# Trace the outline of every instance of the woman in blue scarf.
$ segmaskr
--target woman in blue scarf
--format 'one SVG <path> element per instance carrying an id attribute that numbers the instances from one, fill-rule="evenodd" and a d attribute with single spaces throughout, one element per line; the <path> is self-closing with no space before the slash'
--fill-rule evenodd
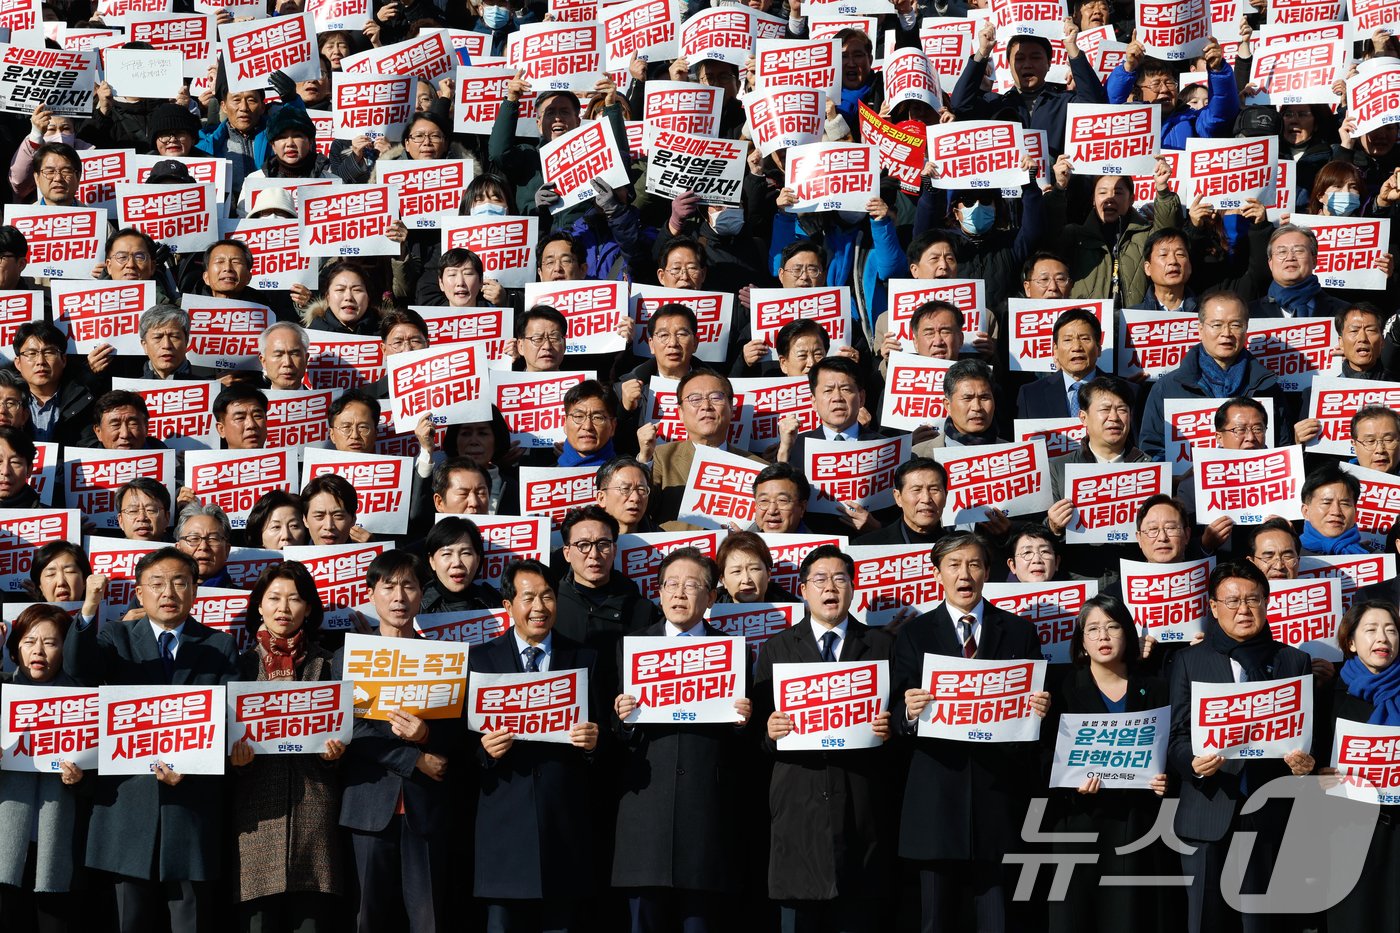
<path id="1" fill-rule="evenodd" d="M 1337 638 L 1346 660 L 1337 679 L 1331 714 L 1319 717 L 1319 736 L 1315 746 L 1330 755 L 1334 744 L 1332 731 L 1339 720 L 1395 727 L 1400 737 L 1400 664 L 1394 663 L 1400 651 L 1400 616 L 1392 602 L 1368 601 L 1355 604 L 1339 623 Z M 1400 891 L 1392 881 L 1400 870 L 1400 806 L 1385 805 L 1374 832 L 1364 866 L 1351 892 L 1327 913 L 1329 930 L 1400 929 Z"/>
<path id="2" fill-rule="evenodd" d="M 1368 552 L 1361 542 L 1361 536 L 1357 524 L 1357 504 L 1360 494 L 1360 482 L 1354 475 L 1344 472 L 1333 463 L 1309 473 L 1302 489 L 1302 512 L 1305 522 L 1300 538 L 1304 554 L 1337 555 L 1364 554 Z"/>

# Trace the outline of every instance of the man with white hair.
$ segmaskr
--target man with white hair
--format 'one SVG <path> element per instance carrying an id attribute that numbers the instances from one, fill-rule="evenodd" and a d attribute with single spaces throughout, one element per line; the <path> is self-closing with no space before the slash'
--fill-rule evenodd
<path id="1" fill-rule="evenodd" d="M 266 328 L 259 337 L 259 360 L 262 370 L 256 381 L 259 388 L 268 389 L 291 390 L 307 388 L 306 373 L 309 360 L 309 338 L 306 330 L 293 322 L 279 321 Z"/>

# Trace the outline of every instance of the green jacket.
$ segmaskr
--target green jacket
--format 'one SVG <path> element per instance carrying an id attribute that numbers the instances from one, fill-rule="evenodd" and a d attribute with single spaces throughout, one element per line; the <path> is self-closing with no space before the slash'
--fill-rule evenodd
<path id="1" fill-rule="evenodd" d="M 1135 210 L 1130 210 L 1124 219 L 1122 231 L 1115 237 L 1113 227 L 1106 230 L 1092 210 L 1083 223 L 1062 225 L 1056 222 L 1055 209 L 1063 218 L 1064 193 L 1057 190 L 1046 196 L 1047 207 L 1051 212 L 1047 230 L 1064 230 L 1059 240 L 1074 283 L 1071 294 L 1075 298 L 1116 298 L 1117 307 L 1134 307 L 1142 301 L 1149 284 L 1144 267 L 1146 241 L 1155 230 L 1180 227 L 1180 198 L 1169 191 L 1158 194 L 1153 203 L 1153 220 L 1149 221 Z M 1118 246 L 1115 292 L 1115 242 Z"/>

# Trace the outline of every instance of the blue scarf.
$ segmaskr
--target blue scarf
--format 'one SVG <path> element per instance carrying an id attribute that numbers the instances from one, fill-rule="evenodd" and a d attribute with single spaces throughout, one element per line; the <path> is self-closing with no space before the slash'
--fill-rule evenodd
<path id="1" fill-rule="evenodd" d="M 1296 317 L 1311 317 L 1313 310 L 1314 300 L 1321 290 L 1320 282 L 1315 275 L 1310 275 L 1304 281 L 1292 286 L 1282 286 L 1272 281 L 1268 290 L 1268 296 L 1279 304 L 1285 311 Z"/>
<path id="2" fill-rule="evenodd" d="M 1371 703 L 1374 708 L 1369 720 L 1371 724 L 1394 726 L 1400 725 L 1400 663 L 1393 663 L 1378 673 L 1373 673 L 1356 657 L 1352 657 L 1342 666 L 1341 675 L 1350 695 Z"/>
<path id="3" fill-rule="evenodd" d="M 588 466 L 601 465 L 609 461 L 615 457 L 613 443 L 611 439 L 593 454 L 585 456 L 573 448 L 566 439 L 563 444 L 558 460 L 558 465 L 562 467 Z"/>
<path id="4" fill-rule="evenodd" d="M 1242 351 L 1235 361 L 1228 369 L 1222 367 L 1198 344 L 1189 351 L 1196 354 L 1197 367 L 1200 373 L 1202 387 L 1207 390 L 1208 397 L 1229 399 L 1237 396 L 1242 389 L 1248 365 L 1251 358 L 1248 351 Z"/>
<path id="5" fill-rule="evenodd" d="M 1368 552 L 1361 543 L 1360 529 L 1354 526 L 1336 537 L 1330 538 L 1323 535 L 1306 521 L 1300 539 L 1304 552 L 1328 555 L 1363 554 Z"/>

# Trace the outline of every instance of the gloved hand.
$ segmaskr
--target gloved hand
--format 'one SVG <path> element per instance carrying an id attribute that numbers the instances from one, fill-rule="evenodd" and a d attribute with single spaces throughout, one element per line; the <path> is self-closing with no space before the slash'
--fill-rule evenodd
<path id="1" fill-rule="evenodd" d="M 296 84 L 290 77 L 280 70 L 276 70 L 269 75 L 269 80 L 283 102 L 289 101 L 296 96 Z"/>
<path id="2" fill-rule="evenodd" d="M 594 178 L 591 183 L 595 191 L 595 201 L 604 214 L 611 218 L 622 212 L 626 206 L 622 199 L 617 196 L 615 188 L 599 178 Z"/>
<path id="3" fill-rule="evenodd" d="M 552 210 L 558 203 L 562 201 L 562 196 L 558 194 L 553 183 L 549 183 L 540 186 L 535 195 L 534 203 L 537 209 Z"/>
<path id="4" fill-rule="evenodd" d="M 673 200 L 669 224 L 672 231 L 678 233 L 682 230 L 685 219 L 695 213 L 699 206 L 699 197 L 690 190 L 682 193 Z"/>

